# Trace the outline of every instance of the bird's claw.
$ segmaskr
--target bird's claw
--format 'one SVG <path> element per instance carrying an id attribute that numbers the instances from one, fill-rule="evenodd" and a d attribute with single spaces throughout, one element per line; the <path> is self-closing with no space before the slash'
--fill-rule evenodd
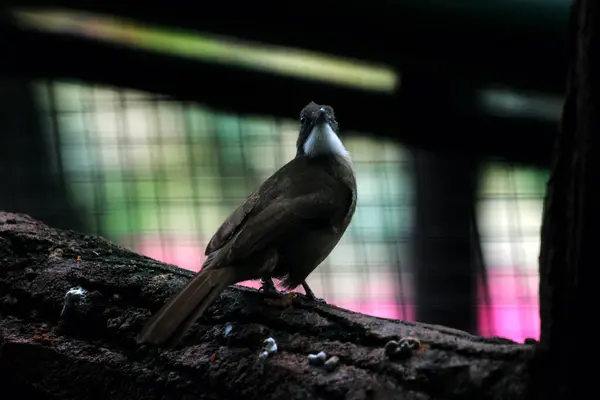
<path id="1" fill-rule="evenodd" d="M 315 302 L 323 304 L 327 304 L 326 303 L 325 299 L 321 298 L 317 298 L 314 293 L 311 289 L 306 282 L 302 282 L 302 286 L 303 286 L 305 292 L 305 296 L 309 299 Z"/>
<path id="2" fill-rule="evenodd" d="M 289 292 L 283 291 L 281 291 L 277 290 L 272 280 L 270 279 L 268 280 L 261 280 L 261 286 L 258 291 L 263 291 L 264 293 L 276 295 L 285 295 Z"/>
<path id="3" fill-rule="evenodd" d="M 327 304 L 324 298 L 318 298 L 314 296 L 307 295 L 306 297 L 310 300 L 315 302 L 323 304 Z"/>
<path id="4" fill-rule="evenodd" d="M 266 289 L 262 287 L 258 289 L 259 292 L 263 292 L 267 294 L 280 295 L 285 295 L 289 294 L 287 291 L 274 289 L 270 289 L 268 288 Z"/>

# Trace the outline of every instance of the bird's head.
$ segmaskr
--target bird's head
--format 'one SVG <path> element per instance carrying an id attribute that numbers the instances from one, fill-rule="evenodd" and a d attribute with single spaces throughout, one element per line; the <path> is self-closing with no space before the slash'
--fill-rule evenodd
<path id="1" fill-rule="evenodd" d="M 321 105 L 311 102 L 303 108 L 300 114 L 300 129 L 297 144 L 297 156 L 303 156 L 314 157 L 324 155 L 342 156 L 348 158 L 349 154 L 338 135 L 339 131 L 338 124 L 335 118 L 333 107 L 326 105 Z"/>

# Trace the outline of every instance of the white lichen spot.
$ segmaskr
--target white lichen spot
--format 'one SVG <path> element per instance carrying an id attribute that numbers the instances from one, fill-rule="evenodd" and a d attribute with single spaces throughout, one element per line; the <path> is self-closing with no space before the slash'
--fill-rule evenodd
<path id="1" fill-rule="evenodd" d="M 224 332 L 224 337 L 228 337 L 231 332 L 233 328 L 230 324 L 226 326 Z"/>
<path id="2" fill-rule="evenodd" d="M 258 356 L 260 361 L 264 361 L 271 353 L 275 353 L 278 349 L 277 345 L 275 341 L 272 337 L 268 337 L 270 338 L 265 339 L 263 343 L 262 353 Z"/>
<path id="3" fill-rule="evenodd" d="M 330 358 L 325 362 L 324 366 L 326 370 L 331 371 L 335 370 L 338 366 L 340 362 L 340 361 L 339 357 L 335 356 L 334 356 Z"/>
<path id="4" fill-rule="evenodd" d="M 264 343 L 263 348 L 266 351 L 270 353 L 274 353 L 277 352 L 278 348 L 276 343 L 274 339 L 272 337 L 268 337 L 270 338 L 265 339 L 263 343 Z"/>
<path id="5" fill-rule="evenodd" d="M 80 287 L 75 287 L 77 288 L 72 288 L 67 291 L 64 297 L 64 304 L 61 312 L 61 316 L 65 316 L 64 315 L 68 309 L 79 304 L 85 297 L 88 291 Z"/>
<path id="6" fill-rule="evenodd" d="M 309 364 L 314 365 L 324 365 L 327 358 L 327 356 L 325 352 L 322 351 L 317 354 L 309 354 L 308 356 Z"/>
<path id="7" fill-rule="evenodd" d="M 268 358 L 269 354 L 269 352 L 267 351 L 263 351 L 259 356 L 259 360 L 262 361 L 266 360 Z"/>

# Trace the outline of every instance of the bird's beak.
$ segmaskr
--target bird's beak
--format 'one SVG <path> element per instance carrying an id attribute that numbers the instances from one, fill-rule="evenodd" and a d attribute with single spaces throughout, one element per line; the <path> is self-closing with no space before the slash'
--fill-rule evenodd
<path id="1" fill-rule="evenodd" d="M 320 108 L 318 112 L 317 117 L 315 121 L 315 125 L 320 125 L 327 122 L 327 114 L 324 108 Z"/>

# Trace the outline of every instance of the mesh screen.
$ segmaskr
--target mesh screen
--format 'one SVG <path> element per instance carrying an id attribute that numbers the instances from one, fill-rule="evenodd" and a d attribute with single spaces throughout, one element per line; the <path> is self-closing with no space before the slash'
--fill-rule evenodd
<path id="1" fill-rule="evenodd" d="M 33 85 L 47 149 L 51 157 L 51 173 L 63 182 L 80 211 L 89 232 L 101 235 L 148 256 L 192 270 L 198 270 L 204 259 L 204 248 L 219 225 L 240 202 L 266 178 L 295 155 L 297 122 L 293 115 L 288 120 L 262 116 L 242 116 L 224 113 L 204 105 L 180 102 L 161 96 L 136 91 L 64 82 L 38 82 Z M 307 280 L 316 294 L 339 306 L 382 317 L 414 319 L 411 263 L 409 245 L 413 229 L 415 183 L 410 152 L 395 142 L 374 138 L 366 133 L 351 132 L 344 141 L 353 158 L 358 185 L 358 202 L 355 217 L 346 234 L 331 255 Z M 545 173 L 491 161 L 484 166 L 479 193 L 479 222 L 483 251 L 488 272 L 487 288 L 482 288 L 479 302 L 481 334 L 506 336 L 517 340 L 539 336 L 537 298 L 537 261 L 542 199 L 545 188 Z"/>

